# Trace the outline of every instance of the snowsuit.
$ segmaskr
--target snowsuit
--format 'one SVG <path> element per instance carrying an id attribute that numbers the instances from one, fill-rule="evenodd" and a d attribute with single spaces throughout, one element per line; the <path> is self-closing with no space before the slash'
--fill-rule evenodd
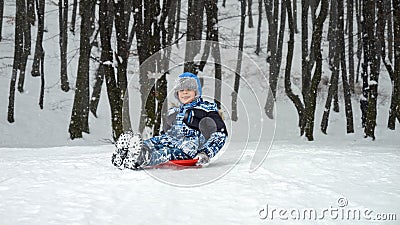
<path id="1" fill-rule="evenodd" d="M 154 166 L 171 160 L 186 159 L 193 159 L 198 153 L 203 152 L 210 158 L 214 157 L 220 150 L 223 146 L 227 137 L 226 126 L 218 113 L 217 104 L 204 101 L 200 97 L 187 104 L 183 104 L 179 107 L 174 107 L 169 110 L 167 115 L 164 119 L 162 135 L 157 136 L 144 140 L 143 144 L 150 150 L 151 154 L 150 161 L 146 166 Z"/>
<path id="2" fill-rule="evenodd" d="M 202 92 L 200 81 L 196 75 L 186 72 L 179 76 L 174 89 L 176 98 L 179 99 L 179 93 L 182 91 L 185 104 L 181 103 L 179 107 L 171 108 L 163 120 L 163 130 L 162 134 L 143 141 L 140 136 L 130 131 L 121 135 L 116 143 L 116 147 L 111 160 L 114 166 L 120 168 L 139 169 L 148 166 L 153 166 L 164 163 L 171 160 L 180 160 L 198 158 L 198 165 L 204 165 L 208 163 L 209 159 L 215 156 L 223 146 L 228 135 L 225 124 L 219 114 L 216 104 L 205 101 L 201 98 Z M 189 89 L 189 94 L 186 93 Z"/>

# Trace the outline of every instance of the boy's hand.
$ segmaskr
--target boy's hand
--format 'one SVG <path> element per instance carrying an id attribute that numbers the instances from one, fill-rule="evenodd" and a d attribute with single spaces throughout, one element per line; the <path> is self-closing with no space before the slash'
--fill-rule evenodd
<path id="1" fill-rule="evenodd" d="M 195 164 L 198 166 L 206 166 L 208 165 L 210 160 L 207 154 L 203 152 L 201 152 L 197 154 L 194 158 L 194 159 L 198 159 L 197 163 Z"/>

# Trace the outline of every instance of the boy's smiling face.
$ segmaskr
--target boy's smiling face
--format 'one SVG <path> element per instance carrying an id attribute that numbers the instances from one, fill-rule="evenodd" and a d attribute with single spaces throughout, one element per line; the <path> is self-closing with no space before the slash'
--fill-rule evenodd
<path id="1" fill-rule="evenodd" d="M 187 104 L 191 102 L 195 99 L 196 93 L 194 90 L 186 89 L 182 90 L 179 90 L 178 93 L 178 97 L 180 102 L 184 104 Z"/>

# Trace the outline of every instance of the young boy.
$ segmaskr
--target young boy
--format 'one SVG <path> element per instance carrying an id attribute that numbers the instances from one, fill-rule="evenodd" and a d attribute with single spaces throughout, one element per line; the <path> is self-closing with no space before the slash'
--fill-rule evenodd
<path id="1" fill-rule="evenodd" d="M 163 130 L 162 134 L 143 141 L 139 135 L 131 132 L 127 132 L 121 135 L 116 144 L 116 148 L 112 156 L 112 164 L 118 168 L 141 169 L 147 166 L 153 166 L 164 163 L 171 160 L 198 159 L 197 165 L 207 166 L 209 162 L 209 159 L 215 156 L 223 146 L 228 134 L 224 123 L 218 112 L 216 104 L 205 101 L 201 99 L 202 91 L 200 81 L 197 76 L 188 72 L 186 72 L 178 76 L 174 90 L 174 95 L 181 103 L 179 107 L 171 108 L 163 122 Z"/>

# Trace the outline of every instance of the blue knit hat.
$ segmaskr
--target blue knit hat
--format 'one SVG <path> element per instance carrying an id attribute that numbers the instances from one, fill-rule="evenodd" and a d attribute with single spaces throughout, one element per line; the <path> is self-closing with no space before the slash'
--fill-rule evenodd
<path id="1" fill-rule="evenodd" d="M 187 89 L 188 90 L 194 90 L 196 94 L 196 97 L 201 97 L 202 93 L 202 89 L 200 81 L 198 77 L 194 74 L 189 72 L 185 72 L 178 76 L 178 78 L 175 83 L 174 92 L 175 97 L 178 99 L 178 91 Z"/>

